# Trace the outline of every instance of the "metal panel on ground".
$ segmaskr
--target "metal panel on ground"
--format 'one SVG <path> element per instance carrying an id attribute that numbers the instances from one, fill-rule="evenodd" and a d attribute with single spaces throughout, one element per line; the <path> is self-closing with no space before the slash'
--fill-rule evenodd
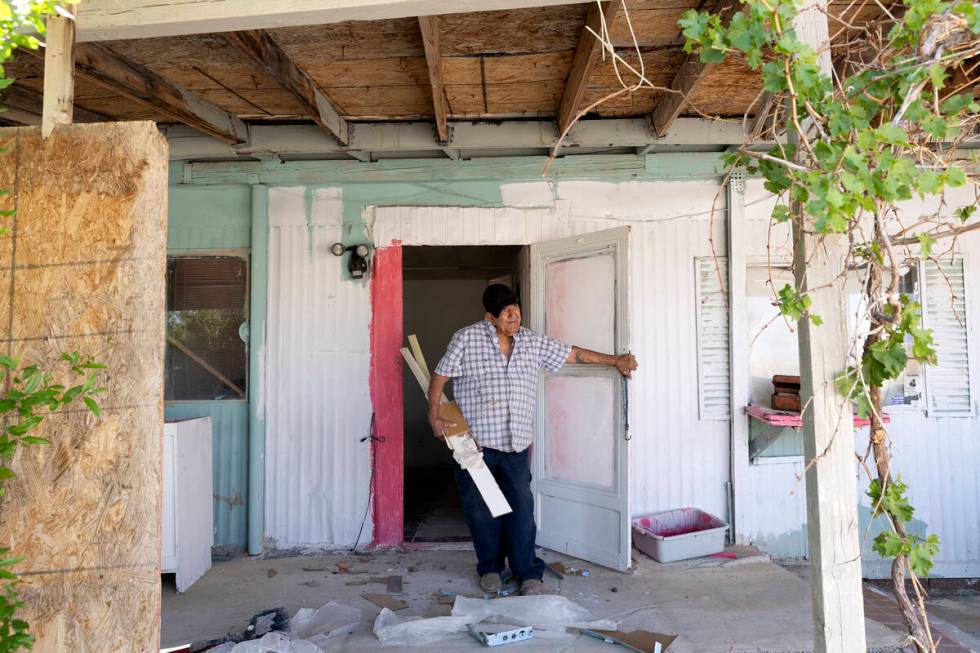
<path id="1" fill-rule="evenodd" d="M 248 428 L 248 402 L 234 400 L 228 401 L 165 403 L 164 412 L 166 420 L 176 420 L 204 417 L 211 417 L 214 521 L 214 546 L 217 553 L 241 553 L 247 544 Z"/>

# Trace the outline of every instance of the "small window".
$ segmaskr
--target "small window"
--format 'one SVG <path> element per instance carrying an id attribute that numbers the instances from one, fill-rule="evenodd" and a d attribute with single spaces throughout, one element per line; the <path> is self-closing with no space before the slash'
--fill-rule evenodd
<path id="1" fill-rule="evenodd" d="M 165 373 L 165 401 L 194 400 L 242 400 L 246 398 L 246 378 L 247 356 L 246 344 L 241 334 L 246 321 L 247 263 L 243 258 L 227 256 L 173 257 L 168 259 Z"/>

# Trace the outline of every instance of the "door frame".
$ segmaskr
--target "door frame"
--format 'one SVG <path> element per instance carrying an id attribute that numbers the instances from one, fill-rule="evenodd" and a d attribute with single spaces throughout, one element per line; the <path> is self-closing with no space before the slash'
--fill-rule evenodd
<path id="1" fill-rule="evenodd" d="M 371 301 L 370 342 L 370 393 L 374 414 L 371 445 L 372 478 L 370 507 L 372 514 L 372 548 L 402 547 L 404 540 L 404 402 L 401 348 L 404 342 L 402 246 L 519 245 L 523 247 L 573 234 L 575 230 L 568 229 L 567 206 L 559 201 L 554 208 L 517 208 L 491 209 L 480 207 L 374 207 L 376 244 L 369 281 Z M 425 224 L 436 223 L 431 213 L 446 213 L 446 224 L 461 217 L 458 212 L 470 213 L 478 220 L 489 214 L 511 226 L 491 235 L 446 228 L 446 234 L 420 228 L 424 219 Z M 577 235 L 586 235 L 606 228 L 594 228 Z M 529 289 L 523 289 L 525 301 L 530 301 Z M 515 228 L 515 223 L 523 224 L 523 228 Z"/>

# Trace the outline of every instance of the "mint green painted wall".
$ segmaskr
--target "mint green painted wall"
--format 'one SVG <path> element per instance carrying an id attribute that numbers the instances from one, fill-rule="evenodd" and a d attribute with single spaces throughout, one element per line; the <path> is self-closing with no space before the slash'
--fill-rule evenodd
<path id="1" fill-rule="evenodd" d="M 240 401 L 166 402 L 164 408 L 165 420 L 209 416 L 212 420 L 212 439 L 213 497 L 215 534 L 214 543 L 218 552 L 243 552 L 247 546 L 248 506 L 248 403 Z M 249 248 L 251 240 L 251 189 L 248 185 L 218 186 L 203 188 L 170 185 L 168 198 L 168 252 Z"/>
<path id="2" fill-rule="evenodd" d="M 194 188 L 186 186 L 171 186 L 169 190 L 168 211 L 168 251 L 181 251 L 201 249 L 217 249 L 248 248 L 250 243 L 251 207 L 251 191 L 247 185 Z"/>

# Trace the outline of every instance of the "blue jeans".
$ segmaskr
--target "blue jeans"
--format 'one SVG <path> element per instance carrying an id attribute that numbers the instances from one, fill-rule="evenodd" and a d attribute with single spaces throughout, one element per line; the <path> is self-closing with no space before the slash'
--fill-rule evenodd
<path id="1" fill-rule="evenodd" d="M 480 575 L 502 572 L 508 562 L 513 576 L 518 580 L 542 579 L 545 564 L 535 554 L 536 525 L 534 519 L 533 498 L 530 487 L 530 451 L 511 453 L 485 448 L 483 452 L 484 460 L 514 512 L 497 518 L 493 517 L 467 471 L 454 464 L 454 472 L 465 517 L 471 533 L 478 561 L 477 570 Z"/>

